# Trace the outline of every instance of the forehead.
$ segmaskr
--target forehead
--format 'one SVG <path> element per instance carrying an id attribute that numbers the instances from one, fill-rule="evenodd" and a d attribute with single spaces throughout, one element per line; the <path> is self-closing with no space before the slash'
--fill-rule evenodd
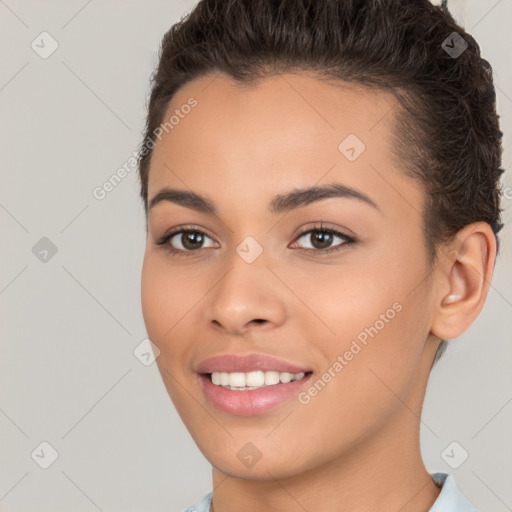
<path id="1" fill-rule="evenodd" d="M 152 159 L 148 187 L 150 199 L 163 185 L 187 188 L 211 197 L 218 193 L 221 200 L 233 201 L 234 193 L 250 202 L 251 198 L 262 194 L 273 195 L 291 188 L 311 186 L 320 180 L 341 182 L 380 195 L 383 191 L 383 176 L 404 182 L 404 175 L 394 161 L 391 150 L 394 110 L 398 108 L 396 100 L 390 92 L 342 82 L 331 84 L 303 74 L 287 73 L 266 78 L 253 85 L 240 85 L 221 73 L 202 77 L 186 84 L 177 92 L 168 106 L 163 122 L 174 116 L 177 121 L 156 145 Z M 399 186 L 412 187 L 410 181 Z M 193 108 L 183 107 L 192 104 L 191 100 L 196 102 Z"/>

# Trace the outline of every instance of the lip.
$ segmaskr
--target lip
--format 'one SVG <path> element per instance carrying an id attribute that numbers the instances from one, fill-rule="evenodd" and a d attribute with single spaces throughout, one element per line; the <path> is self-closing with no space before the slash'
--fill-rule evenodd
<path id="1" fill-rule="evenodd" d="M 243 391 L 232 390 L 212 383 L 208 374 L 204 374 L 200 375 L 203 391 L 210 403 L 219 410 L 233 415 L 244 416 L 251 416 L 262 414 L 283 404 L 297 396 L 300 391 L 310 380 L 313 374 L 308 372 L 302 379 L 268 386 L 253 390 L 241 390 Z"/>
<path id="2" fill-rule="evenodd" d="M 272 371 L 287 372 L 293 374 L 310 372 L 311 368 L 292 363 L 287 361 L 263 354 L 256 354 L 228 354 L 213 356 L 202 361 L 196 366 L 196 371 L 201 374 L 216 372 L 246 372 L 259 370 L 264 371 Z"/>
<path id="3" fill-rule="evenodd" d="M 217 409 L 226 413 L 242 416 L 251 416 L 264 413 L 281 405 L 294 398 L 309 381 L 313 373 L 308 367 L 263 354 L 256 354 L 228 354 L 213 356 L 202 361 L 197 365 L 196 370 L 200 378 L 204 394 L 209 402 Z M 302 379 L 284 383 L 280 383 L 253 390 L 233 390 L 211 383 L 210 373 L 214 372 L 247 372 L 256 370 L 286 372 L 293 374 L 306 373 Z"/>

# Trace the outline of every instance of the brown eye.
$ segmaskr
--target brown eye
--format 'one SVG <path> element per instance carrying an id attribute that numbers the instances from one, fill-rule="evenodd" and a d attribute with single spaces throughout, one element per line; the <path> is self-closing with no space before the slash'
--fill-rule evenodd
<path id="1" fill-rule="evenodd" d="M 176 235 L 172 238 L 177 238 L 181 243 L 181 245 L 184 249 L 191 250 L 199 249 L 204 242 L 205 236 L 203 233 L 189 231 L 191 232 L 184 232 L 178 235 Z"/>
<path id="2" fill-rule="evenodd" d="M 180 229 L 167 234 L 157 241 L 157 245 L 166 246 L 167 250 L 172 253 L 179 253 L 186 255 L 197 252 L 201 249 L 215 246 L 212 239 L 207 234 L 200 230 L 196 229 Z M 211 242 L 208 246 L 204 244 L 209 240 Z"/>
<path id="3" fill-rule="evenodd" d="M 303 239 L 309 242 L 309 246 L 299 245 L 299 249 L 303 249 L 307 251 L 317 251 L 321 253 L 327 253 L 336 251 L 341 249 L 343 246 L 355 243 L 355 240 L 351 237 L 333 229 L 329 228 L 312 228 L 300 234 L 297 240 Z M 336 245 L 332 246 L 337 240 L 339 241 Z"/>
<path id="4" fill-rule="evenodd" d="M 333 233 L 319 232 L 310 232 L 310 240 L 315 249 L 323 249 L 327 248 L 332 244 L 334 237 Z"/>
<path id="5" fill-rule="evenodd" d="M 172 234 L 169 238 L 169 243 L 173 249 L 179 250 L 192 251 L 206 247 L 203 245 L 207 239 L 211 240 L 206 234 L 200 231 L 196 230 L 183 230 Z"/>

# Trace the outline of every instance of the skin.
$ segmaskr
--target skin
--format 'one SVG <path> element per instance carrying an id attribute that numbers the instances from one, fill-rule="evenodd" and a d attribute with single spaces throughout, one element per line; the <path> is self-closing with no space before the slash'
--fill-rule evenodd
<path id="1" fill-rule="evenodd" d="M 212 465 L 215 512 L 250 510 L 313 511 L 428 511 L 439 494 L 422 461 L 419 442 L 420 417 L 427 381 L 440 338 L 451 339 L 465 331 L 480 312 L 488 291 L 496 253 L 495 237 L 487 223 L 467 225 L 450 244 L 440 248 L 438 260 L 431 269 L 424 241 L 422 215 L 425 198 L 421 185 L 405 176 L 401 163 L 392 157 L 391 145 L 394 99 L 388 92 L 346 84 L 335 87 L 305 74 L 289 73 L 268 78 L 254 87 L 239 87 L 224 74 L 205 76 L 187 84 L 172 98 L 166 117 L 194 96 L 199 105 L 155 145 L 147 187 L 150 200 L 164 187 L 195 191 L 213 201 L 219 213 L 211 216 L 164 200 L 149 210 L 147 243 L 142 273 L 142 309 L 149 337 L 161 352 L 156 362 L 172 401 L 195 442 Z M 244 417 L 219 411 L 205 397 L 195 367 L 203 359 L 218 354 L 263 353 L 314 369 L 313 381 L 322 376 L 365 327 L 371 326 L 396 303 L 403 307 L 332 380 L 305 405 L 294 398 L 264 414 Z M 284 214 L 270 213 L 267 206 L 275 195 L 310 186 L 337 182 L 370 196 L 379 209 L 352 198 L 327 198 Z M 189 256 L 171 254 L 155 242 L 172 228 L 192 225 L 208 234 L 203 245 Z M 342 249 L 323 256 L 309 233 L 298 238 L 299 229 L 318 227 L 320 222 L 357 239 L 352 246 L 335 237 L 330 246 Z M 355 161 L 349 161 L 337 147 L 351 132 L 364 142 L 366 149 Z M 264 249 L 261 255 L 249 265 L 235 250 L 250 235 Z M 250 468 L 243 464 L 236 453 L 249 441 L 258 448 L 262 458 Z M 182 249 L 183 238 L 179 234 L 167 243 Z"/>

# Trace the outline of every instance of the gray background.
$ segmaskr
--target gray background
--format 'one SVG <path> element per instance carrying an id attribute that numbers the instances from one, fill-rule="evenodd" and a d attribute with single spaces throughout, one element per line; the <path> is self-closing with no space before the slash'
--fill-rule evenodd
<path id="1" fill-rule="evenodd" d="M 42 1 L 0 0 L 1 69 L 0 74 L 2 183 L 0 201 L 2 263 L 0 267 L 1 346 L 0 369 L 0 510 L 8 512 L 113 511 L 176 511 L 191 505 L 210 490 L 210 467 L 192 441 L 172 406 L 155 365 L 144 366 L 132 352 L 146 337 L 140 306 L 140 275 L 145 241 L 144 218 L 135 169 L 101 202 L 91 195 L 135 152 L 143 126 L 149 76 L 156 63 L 156 52 L 163 33 L 194 5 L 195 1 L 148 1 L 94 0 Z M 486 307 L 474 325 L 450 346 L 446 355 L 433 371 L 425 402 L 421 440 L 427 469 L 453 473 L 462 491 L 483 511 L 512 511 L 512 371 L 512 243 L 511 234 L 512 176 L 509 170 L 503 180 L 505 189 L 502 246 Z M 504 168 L 510 168 L 512 140 L 512 93 L 511 38 L 512 0 L 483 1 L 449 2 L 454 15 L 475 37 L 494 69 L 504 140 Z M 39 34 L 47 30 L 60 46 L 45 60 L 30 47 L 33 40 L 48 51 L 51 41 L 40 42 Z M 58 248 L 41 262 L 32 249 L 45 236 Z M 47 470 L 36 464 L 50 453 L 37 447 L 46 440 L 60 455 Z M 465 449 L 470 457 L 454 470 L 441 455 L 453 441 L 459 443 L 448 448 L 451 459 L 460 461 Z"/>

